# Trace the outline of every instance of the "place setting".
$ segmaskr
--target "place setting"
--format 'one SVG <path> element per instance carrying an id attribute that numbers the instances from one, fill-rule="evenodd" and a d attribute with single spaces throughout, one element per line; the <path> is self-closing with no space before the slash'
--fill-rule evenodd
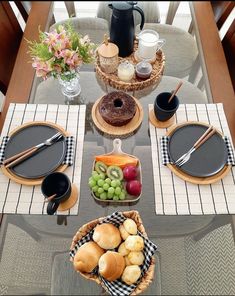
<path id="1" fill-rule="evenodd" d="M 231 194 L 235 187 L 235 182 L 233 176 L 233 172 L 235 163 L 234 152 L 230 134 L 224 113 L 222 104 L 180 104 L 180 97 L 175 95 L 183 83 L 179 83 L 175 90 L 171 92 L 159 94 L 155 100 L 154 105 L 149 105 L 149 125 L 151 142 L 155 192 L 156 214 L 192 214 L 235 213 L 235 204 Z M 169 105 L 169 97 L 175 96 L 175 100 L 174 105 Z M 194 118 L 198 120 L 189 120 L 189 118 Z"/>
<path id="2" fill-rule="evenodd" d="M 47 110 L 48 120 L 57 108 L 57 123 L 51 120 L 39 121 L 41 120 L 29 121 L 25 120 L 15 128 L 11 129 L 7 135 L 3 135 L 0 147 L 0 162 L 2 175 L 0 175 L 1 187 L 1 196 L 0 200 L 2 207 L 1 211 L 5 213 L 9 212 L 14 213 L 19 211 L 22 214 L 49 214 L 47 215 L 77 213 L 77 206 L 73 208 L 79 201 L 79 191 L 82 155 L 83 145 L 85 112 L 81 117 L 75 133 L 71 122 L 60 125 L 60 118 L 61 114 L 56 106 L 50 106 L 50 111 Z M 79 117 L 76 113 L 84 109 L 74 106 L 69 106 L 71 118 L 78 121 Z M 15 105 L 15 109 L 13 113 L 11 107 L 8 115 L 12 117 L 12 123 L 16 117 L 19 122 L 19 112 L 16 111 L 19 105 Z M 32 116 L 29 103 L 23 117 Z M 77 168 L 76 178 L 74 176 L 75 164 Z M 81 143 L 76 150 L 77 141 Z M 36 112 L 34 117 L 37 117 Z M 80 153 L 79 158 L 77 153 Z"/>

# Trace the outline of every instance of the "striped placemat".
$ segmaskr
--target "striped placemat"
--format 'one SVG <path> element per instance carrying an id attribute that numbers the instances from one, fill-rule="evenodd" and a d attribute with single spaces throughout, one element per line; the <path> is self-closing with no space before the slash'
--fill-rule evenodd
<path id="1" fill-rule="evenodd" d="M 80 188 L 82 162 L 85 123 L 86 105 L 70 105 L 44 104 L 10 104 L 1 135 L 0 141 L 2 141 L 2 137 L 8 135 L 10 131 L 24 123 L 34 121 L 48 121 L 56 123 L 63 127 L 66 130 L 75 137 L 74 154 L 74 164 L 66 169 L 64 173 L 66 173 L 73 184 L 74 182 L 78 188 Z M 46 214 L 46 205 L 41 191 L 40 186 L 28 186 L 19 184 L 7 178 L 0 169 L 0 213 L 27 214 Z M 61 212 L 57 211 L 58 215 L 78 215 L 79 199 L 78 195 L 78 201 L 70 210 Z"/>
<path id="2" fill-rule="evenodd" d="M 160 142 L 160 138 L 166 134 L 167 129 L 156 128 L 149 122 L 150 136 L 151 140 L 152 160 L 153 168 L 156 214 L 163 215 L 191 215 L 214 214 L 235 214 L 235 167 L 233 167 L 226 177 L 216 183 L 208 185 L 198 185 L 187 182 L 178 177 L 174 174 L 165 166 L 161 163 Z M 231 136 L 222 104 L 180 104 L 179 108 L 176 113 L 176 119 L 177 123 L 188 121 L 197 121 L 206 122 L 214 126 L 230 139 L 232 144 Z M 149 110 L 152 110 L 153 105 L 149 105 Z"/>

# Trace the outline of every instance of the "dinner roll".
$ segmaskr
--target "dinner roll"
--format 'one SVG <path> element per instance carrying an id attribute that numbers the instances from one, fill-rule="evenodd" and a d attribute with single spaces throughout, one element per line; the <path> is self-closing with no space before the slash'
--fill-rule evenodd
<path id="1" fill-rule="evenodd" d="M 92 271 L 98 264 L 98 262 L 102 254 L 103 255 L 104 254 L 104 250 L 97 245 L 96 243 L 91 241 L 84 244 L 79 248 L 74 257 L 73 266 L 74 264 L 74 269 L 77 271 L 86 272 L 88 273 Z"/>
<path id="2" fill-rule="evenodd" d="M 142 265 L 144 261 L 144 256 L 142 252 L 140 251 L 132 251 L 128 254 L 127 258 L 128 257 L 129 262 L 133 265 Z"/>
<path id="3" fill-rule="evenodd" d="M 98 265 L 99 265 L 99 272 L 101 276 L 102 276 L 109 281 L 113 281 L 119 278 L 122 274 L 125 267 L 125 261 L 123 256 L 119 253 L 111 251 L 108 251 L 100 257 Z"/>
<path id="4" fill-rule="evenodd" d="M 97 225 L 94 230 L 93 237 L 93 239 L 101 248 L 106 249 L 113 249 L 117 247 L 121 242 L 121 236 L 119 230 L 113 224 L 109 223 L 102 223 L 104 224 Z"/>
<path id="5" fill-rule="evenodd" d="M 137 265 L 129 265 L 131 266 L 126 266 L 124 270 L 121 278 L 123 282 L 124 282 L 128 285 L 131 285 L 137 282 L 141 275 L 141 270 L 139 266 Z"/>
<path id="6" fill-rule="evenodd" d="M 125 247 L 130 250 L 133 251 L 140 251 L 144 249 L 144 241 L 142 237 L 138 235 L 130 235 L 125 241 Z"/>
<path id="7" fill-rule="evenodd" d="M 129 256 L 126 256 L 124 257 L 126 266 L 132 265 L 129 260 L 128 257 Z"/>
<path id="8" fill-rule="evenodd" d="M 130 235 L 126 230 L 123 225 L 120 225 L 119 228 L 120 233 L 123 240 L 127 240 L 125 239 Z"/>
<path id="9" fill-rule="evenodd" d="M 123 223 L 123 225 L 126 231 L 131 234 L 136 235 L 137 233 L 137 226 L 134 220 L 127 218 L 129 219 L 126 219 Z"/>
<path id="10" fill-rule="evenodd" d="M 123 243 L 121 243 L 118 249 L 118 252 L 123 256 L 125 256 L 129 254 L 130 250 L 126 249 L 124 241 Z"/>

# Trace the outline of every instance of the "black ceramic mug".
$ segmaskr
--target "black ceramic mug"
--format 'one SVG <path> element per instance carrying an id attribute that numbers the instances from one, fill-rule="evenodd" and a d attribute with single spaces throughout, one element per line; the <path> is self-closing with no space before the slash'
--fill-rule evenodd
<path id="1" fill-rule="evenodd" d="M 44 179 L 41 185 L 41 190 L 45 198 L 47 198 L 55 193 L 56 195 L 52 200 L 48 202 L 47 209 L 47 213 L 48 215 L 52 215 L 56 212 L 58 208 L 60 203 L 65 201 L 70 197 L 71 193 L 71 183 L 68 177 L 64 173 L 58 172 L 54 172 L 52 173 L 47 175 Z"/>
<path id="2" fill-rule="evenodd" d="M 156 98 L 154 104 L 154 113 L 156 117 L 159 121 L 166 121 L 170 119 L 175 113 L 177 110 L 179 106 L 179 100 L 177 96 L 175 95 L 170 102 L 169 104 L 168 101 L 172 94 L 171 92 L 162 92 L 164 93 L 160 93 Z"/>

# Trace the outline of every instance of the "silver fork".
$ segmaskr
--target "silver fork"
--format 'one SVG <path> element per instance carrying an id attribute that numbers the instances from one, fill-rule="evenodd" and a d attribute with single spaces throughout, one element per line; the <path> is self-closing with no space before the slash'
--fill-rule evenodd
<path id="1" fill-rule="evenodd" d="M 7 159 L 3 161 L 3 165 L 4 164 L 6 168 L 12 167 L 12 166 L 17 164 L 28 158 L 34 154 L 37 151 L 44 146 L 49 146 L 53 144 L 54 142 L 59 140 L 59 139 L 64 136 L 59 132 L 47 139 L 43 142 L 38 144 L 39 145 L 34 146 L 15 155 L 14 155 Z"/>
<path id="2" fill-rule="evenodd" d="M 179 167 L 186 163 L 190 158 L 192 153 L 197 149 L 204 143 L 215 133 L 215 130 L 211 125 L 203 134 L 194 144 L 189 150 L 178 159 L 176 160 L 174 164 Z"/>

